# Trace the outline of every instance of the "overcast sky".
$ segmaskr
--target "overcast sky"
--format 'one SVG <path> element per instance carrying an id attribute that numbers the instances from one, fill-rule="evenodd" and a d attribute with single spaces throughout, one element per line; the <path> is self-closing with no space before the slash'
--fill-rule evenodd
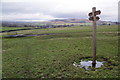
<path id="1" fill-rule="evenodd" d="M 102 14 L 101 12 L 101 16 L 100 14 L 101 20 L 113 21 L 117 21 L 118 19 L 118 1 L 120 1 L 120 0 L 2 0 L 2 19 L 5 20 L 21 20 L 25 21 L 29 20 L 34 21 L 41 21 L 55 19 L 73 18 L 88 19 L 88 13 L 92 11 L 92 7 L 96 7 L 98 9 L 96 10 L 101 10 Z"/>

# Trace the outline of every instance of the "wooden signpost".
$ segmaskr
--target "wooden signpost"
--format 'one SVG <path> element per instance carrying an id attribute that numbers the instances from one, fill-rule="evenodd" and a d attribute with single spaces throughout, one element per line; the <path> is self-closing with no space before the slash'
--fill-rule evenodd
<path id="1" fill-rule="evenodd" d="M 96 11 L 96 7 L 93 7 L 92 10 L 93 11 L 88 14 L 90 16 L 89 20 L 92 21 L 93 21 L 93 56 L 92 67 L 95 67 L 96 65 L 96 20 L 97 22 L 100 18 L 97 16 L 95 15 L 100 15 L 101 13 L 101 11 L 100 10 Z"/>

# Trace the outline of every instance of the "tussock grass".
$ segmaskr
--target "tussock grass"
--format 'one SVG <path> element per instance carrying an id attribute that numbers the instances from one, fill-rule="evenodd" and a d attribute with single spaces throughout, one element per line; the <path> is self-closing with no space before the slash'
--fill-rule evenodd
<path id="1" fill-rule="evenodd" d="M 110 34 L 101 33 L 97 33 L 97 58 L 100 62 L 104 58 L 108 60 L 109 64 L 107 64 L 107 63 L 96 71 L 91 71 L 87 72 L 82 68 L 75 67 L 72 65 L 74 61 L 78 62 L 83 58 L 92 56 L 92 27 L 76 27 L 64 28 L 46 29 L 32 30 L 24 31 L 20 31 L 17 33 L 30 34 L 50 33 L 66 33 L 64 34 L 49 35 L 39 36 L 30 37 L 16 38 L 3 38 L 3 54 L 2 52 L 3 58 L 3 78 L 63 78 L 61 77 L 68 78 L 118 78 L 118 68 L 119 64 L 118 59 L 118 38 L 117 33 L 113 33 L 118 31 L 117 30 L 117 26 L 98 26 L 97 29 L 98 32 L 114 32 Z"/>

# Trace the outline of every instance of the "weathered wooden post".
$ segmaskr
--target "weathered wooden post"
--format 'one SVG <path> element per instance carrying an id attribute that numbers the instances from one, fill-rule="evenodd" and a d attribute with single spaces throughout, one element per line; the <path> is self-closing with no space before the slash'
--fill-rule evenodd
<path id="1" fill-rule="evenodd" d="M 93 51 L 93 56 L 92 67 L 94 67 L 95 69 L 96 63 L 96 20 L 97 22 L 100 18 L 95 15 L 98 15 L 102 12 L 100 10 L 96 11 L 96 7 L 93 7 L 92 10 L 92 12 L 88 14 L 90 16 L 89 20 L 93 21 L 93 49 L 92 47 Z"/>
<path id="2" fill-rule="evenodd" d="M 94 6 L 92 9 L 93 22 L 93 59 L 92 66 L 95 67 L 96 63 L 96 17 L 95 13 L 96 9 Z"/>

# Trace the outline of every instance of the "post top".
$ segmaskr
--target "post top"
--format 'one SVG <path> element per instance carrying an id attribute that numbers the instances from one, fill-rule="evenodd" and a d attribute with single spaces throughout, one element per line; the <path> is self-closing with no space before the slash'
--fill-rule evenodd
<path id="1" fill-rule="evenodd" d="M 96 9 L 96 7 L 91 8 L 94 9 Z"/>

